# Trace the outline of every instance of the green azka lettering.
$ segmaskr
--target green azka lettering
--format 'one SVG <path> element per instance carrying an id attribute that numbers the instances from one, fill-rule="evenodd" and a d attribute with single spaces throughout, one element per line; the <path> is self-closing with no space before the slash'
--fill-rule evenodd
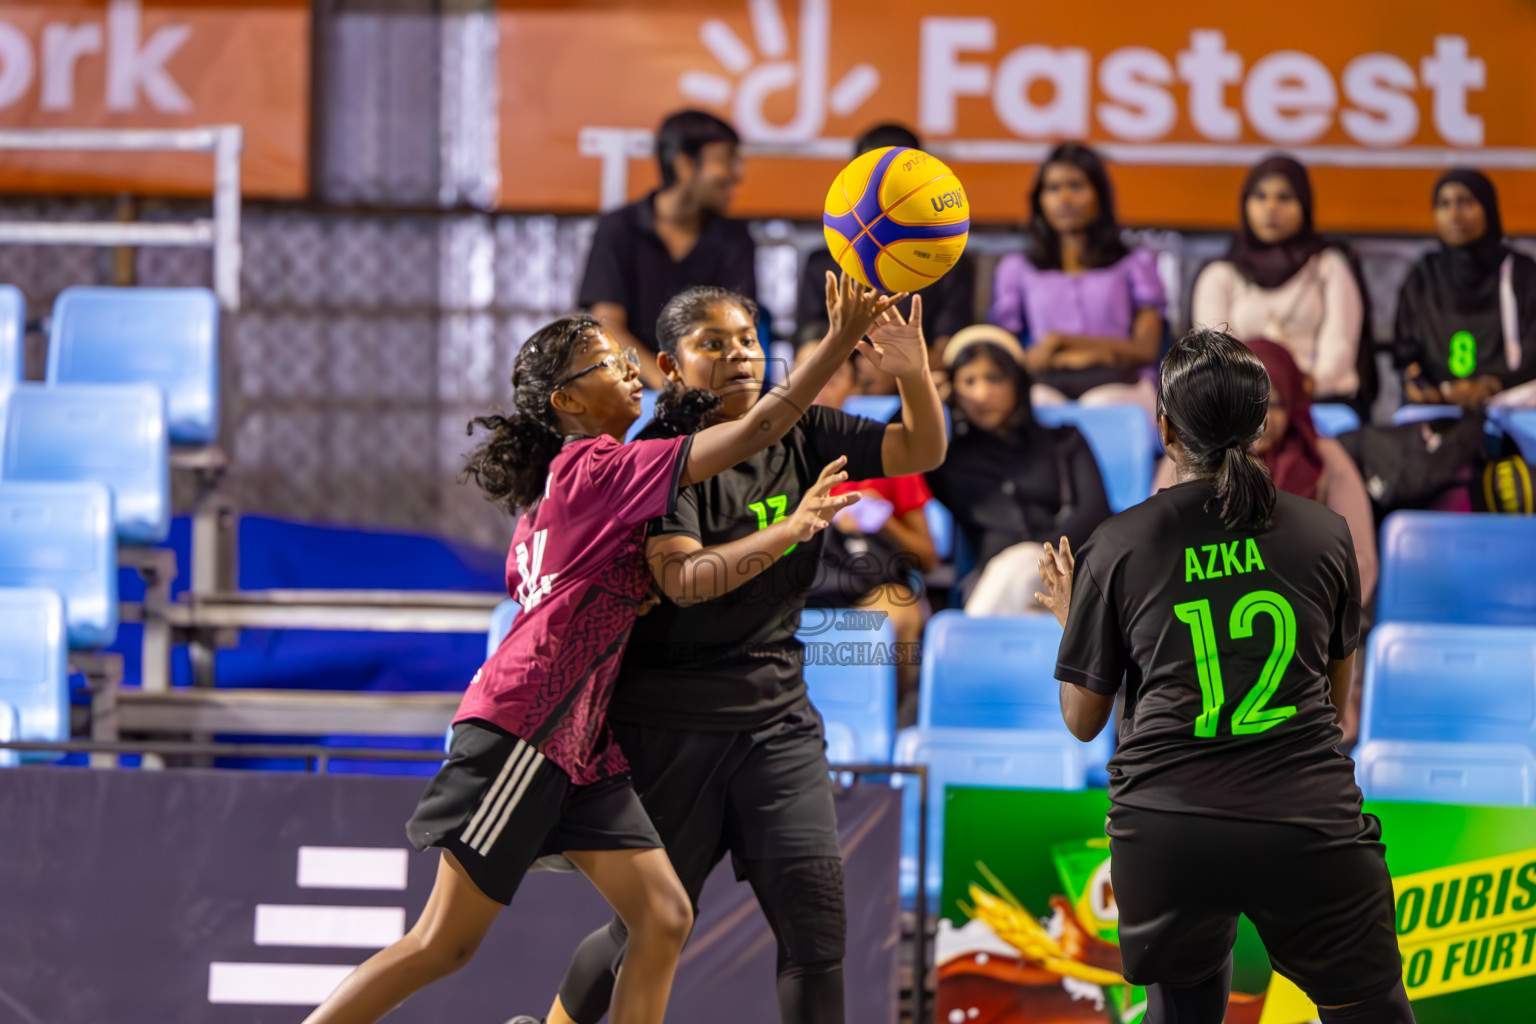
<path id="1" fill-rule="evenodd" d="M 1245 541 L 1241 560 L 1238 554 L 1239 545 L 1244 541 L 1234 540 L 1225 544 L 1214 544 L 1186 548 L 1184 552 L 1185 583 L 1266 570 L 1254 538 L 1250 538 Z"/>

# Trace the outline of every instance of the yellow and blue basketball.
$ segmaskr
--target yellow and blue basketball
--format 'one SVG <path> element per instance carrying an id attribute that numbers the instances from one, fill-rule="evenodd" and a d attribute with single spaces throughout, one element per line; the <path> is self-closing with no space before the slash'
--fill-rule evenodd
<path id="1" fill-rule="evenodd" d="M 824 210 L 824 234 L 831 254 L 843 270 L 867 286 L 887 292 L 916 291 L 937 280 L 954 267 L 966 245 L 970 225 L 969 205 L 963 186 L 946 164 L 920 150 L 904 147 L 885 147 L 858 156 L 839 173 L 828 192 Z"/>

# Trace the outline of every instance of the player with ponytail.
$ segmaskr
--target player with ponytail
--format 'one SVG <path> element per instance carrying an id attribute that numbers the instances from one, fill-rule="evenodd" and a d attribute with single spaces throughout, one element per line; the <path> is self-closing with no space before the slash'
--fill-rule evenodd
<path id="1" fill-rule="evenodd" d="M 731 468 L 787 435 L 828 379 L 898 296 L 887 298 L 829 275 L 826 290 L 830 329 L 809 362 L 764 395 L 740 418 L 689 435 L 622 443 L 641 408 L 638 362 L 588 316 L 564 317 L 533 334 L 513 361 L 514 410 L 473 421 L 490 433 L 470 455 L 464 469 L 489 498 L 520 514 L 508 559 L 506 583 L 522 607 L 506 639 L 471 681 L 457 713 L 447 761 L 425 790 L 405 831 L 416 849 L 442 848 L 433 894 L 411 932 L 360 965 L 308 1019 L 308 1024 L 373 1024 L 414 992 L 463 966 L 535 862 L 559 857 L 588 876 L 629 930 L 626 963 L 613 989 L 611 1019 L 616 1024 L 661 1024 L 679 955 L 692 923 L 690 901 L 634 788 L 623 753 L 614 742 L 606 714 L 625 645 L 652 583 L 644 546 L 649 522 L 674 511 L 679 491 Z"/>
<path id="2" fill-rule="evenodd" d="M 1337 749 L 1360 632 L 1360 579 L 1346 520 L 1318 502 L 1278 490 L 1252 446 L 1264 431 L 1271 380 L 1252 350 L 1220 331 L 1196 330 L 1177 342 L 1161 364 L 1158 427 L 1180 482 L 1101 524 L 1075 557 L 1066 543 L 1042 557 L 1043 601 L 1065 626 L 1056 669 L 1065 724 L 1080 740 L 1091 740 L 1110 721 L 1117 693 L 1126 691 L 1118 747 L 1109 765 L 1111 809 L 1107 826 L 1124 977 L 1148 990 L 1146 1024 L 1220 1024 L 1228 1011 L 1232 951 L 1240 913 L 1254 922 L 1276 969 L 1316 1003 L 1321 1024 L 1412 1024 L 1413 1015 L 1403 986 L 1392 890 L 1379 819 L 1364 812 L 1352 762 Z"/>

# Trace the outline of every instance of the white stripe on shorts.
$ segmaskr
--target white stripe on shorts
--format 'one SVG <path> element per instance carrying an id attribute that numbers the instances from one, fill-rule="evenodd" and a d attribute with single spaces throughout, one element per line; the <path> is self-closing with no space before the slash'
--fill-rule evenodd
<path id="1" fill-rule="evenodd" d="M 534 751 L 521 740 L 517 739 L 507 756 L 506 760 L 495 781 L 485 795 L 463 834 L 463 840 L 472 846 L 474 837 L 480 829 L 492 806 L 506 788 L 510 777 L 531 755 Z"/>
<path id="2" fill-rule="evenodd" d="M 536 753 L 523 778 L 505 807 L 501 812 L 495 826 L 480 851 L 484 855 L 488 855 L 535 775 L 545 762 L 544 755 Z"/>

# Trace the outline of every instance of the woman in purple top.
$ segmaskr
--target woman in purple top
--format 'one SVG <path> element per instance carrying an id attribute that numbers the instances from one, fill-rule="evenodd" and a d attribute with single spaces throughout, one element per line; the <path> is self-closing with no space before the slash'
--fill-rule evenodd
<path id="1" fill-rule="evenodd" d="M 1133 401 L 1155 415 L 1155 394 L 1148 371 L 1157 360 L 1164 330 L 1165 293 L 1152 252 L 1125 246 L 1115 217 L 1112 187 L 1101 157 L 1082 143 L 1066 142 L 1056 147 L 1043 162 L 1033 185 L 1025 253 L 1005 255 L 996 269 L 990 321 L 1026 339 L 1026 365 L 1035 380 L 1031 398 L 1035 406 L 1074 400 L 1096 405 Z"/>

